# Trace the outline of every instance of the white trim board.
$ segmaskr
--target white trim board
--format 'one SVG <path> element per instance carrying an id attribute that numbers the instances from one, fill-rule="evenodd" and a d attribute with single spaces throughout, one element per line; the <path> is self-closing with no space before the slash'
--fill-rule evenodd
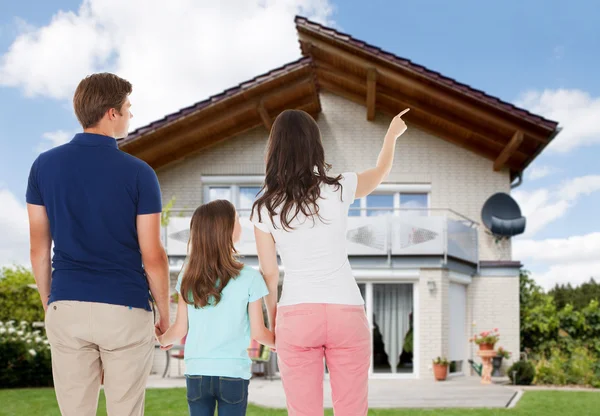
<path id="1" fill-rule="evenodd" d="M 469 275 L 461 273 L 454 271 L 450 271 L 449 274 L 449 281 L 453 283 L 463 284 L 464 285 L 468 285 L 472 283 L 472 277 Z"/>
<path id="2" fill-rule="evenodd" d="M 359 269 L 355 268 L 352 269 L 354 277 L 358 280 L 363 281 L 368 281 L 370 282 L 375 280 L 388 281 L 397 281 L 404 280 L 417 281 L 420 277 L 419 269 L 376 269 L 378 268 L 370 269 Z"/>
<path id="3" fill-rule="evenodd" d="M 202 185 L 234 185 L 257 184 L 262 184 L 265 179 L 264 175 L 206 175 L 201 177 Z M 382 184 L 378 186 L 374 192 L 426 193 L 430 193 L 432 188 L 431 184 L 395 184 Z"/>
<path id="4" fill-rule="evenodd" d="M 412 193 L 431 193 L 431 184 L 381 184 L 376 188 L 375 192 L 389 192 Z"/>
<path id="5" fill-rule="evenodd" d="M 258 175 L 233 175 L 229 176 L 202 176 L 201 179 L 203 185 L 261 185 L 264 181 L 265 177 Z"/>

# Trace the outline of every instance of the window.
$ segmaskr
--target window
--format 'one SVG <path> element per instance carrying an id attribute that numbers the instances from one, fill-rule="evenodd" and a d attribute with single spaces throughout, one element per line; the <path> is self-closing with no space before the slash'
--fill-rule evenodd
<path id="1" fill-rule="evenodd" d="M 400 208 L 407 213 L 414 215 L 426 215 L 427 213 L 426 208 L 428 208 L 428 194 L 424 193 L 399 193 L 399 200 Z"/>
<path id="2" fill-rule="evenodd" d="M 210 187 L 209 190 L 209 201 L 212 201 L 220 199 L 224 199 L 229 201 L 233 203 L 232 199 L 232 195 L 231 188 L 229 187 Z"/>
<path id="3" fill-rule="evenodd" d="M 236 206 L 239 212 L 239 216 L 245 216 L 249 217 L 251 212 L 252 206 L 258 195 L 260 191 L 261 187 L 247 186 L 239 186 L 239 200 Z"/>
<path id="4" fill-rule="evenodd" d="M 232 202 L 238 211 L 240 217 L 250 217 L 252 206 L 260 191 L 261 187 L 258 183 L 256 184 L 248 184 L 238 185 L 234 184 L 228 185 L 224 185 L 218 184 L 205 186 L 205 202 L 209 202 L 218 199 L 224 199 Z"/>
<path id="5" fill-rule="evenodd" d="M 367 212 L 367 216 L 379 216 L 393 213 L 394 205 L 394 194 L 371 194 L 366 197 Z"/>
<path id="6" fill-rule="evenodd" d="M 429 197 L 427 192 L 388 192 L 376 191 L 364 198 L 355 200 L 350 206 L 349 217 L 376 216 L 392 214 L 399 215 L 427 215 L 427 209 L 429 206 Z"/>

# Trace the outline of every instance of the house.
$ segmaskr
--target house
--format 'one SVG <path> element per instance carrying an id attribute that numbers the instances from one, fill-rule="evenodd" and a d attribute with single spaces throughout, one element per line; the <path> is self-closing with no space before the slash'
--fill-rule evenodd
<path id="1" fill-rule="evenodd" d="M 348 234 L 348 254 L 366 303 L 365 308 L 373 330 L 372 377 L 431 377 L 431 359 L 441 355 L 450 358 L 452 373 L 469 374 L 468 359 L 476 359 L 474 346 L 467 341 L 474 333 L 498 327 L 502 336 L 499 344 L 519 356 L 519 260 L 512 258 L 510 239 L 497 239 L 481 222 L 481 209 L 487 199 L 497 192 L 507 193 L 521 183 L 524 170 L 558 133 L 557 124 L 410 61 L 298 16 L 295 21 L 302 53 L 302 58 L 167 116 L 133 132 L 119 143 L 121 149 L 148 162 L 157 171 L 165 203 L 175 197 L 170 223 L 163 232 L 171 266 L 172 288 L 185 256 L 190 215 L 199 204 L 217 198 L 230 199 L 243 216 L 244 234 L 239 250 L 247 264 L 257 265 L 252 226 L 247 219 L 253 199 L 263 180 L 265 147 L 273 119 L 286 108 L 302 109 L 315 117 L 321 129 L 327 158 L 336 173 L 372 168 L 391 118 L 407 106 L 412 110 L 404 117 L 410 129 L 398 140 L 395 164 L 387 181 L 372 195 L 353 202 Z"/>

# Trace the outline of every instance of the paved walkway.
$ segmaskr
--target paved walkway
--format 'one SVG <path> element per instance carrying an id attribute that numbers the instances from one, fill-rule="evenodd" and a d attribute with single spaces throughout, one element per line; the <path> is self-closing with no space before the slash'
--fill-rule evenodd
<path id="1" fill-rule="evenodd" d="M 517 388 L 501 384 L 481 385 L 478 377 L 456 377 L 443 382 L 436 382 L 432 380 L 371 380 L 369 387 L 369 408 L 375 408 L 501 408 L 506 407 L 517 393 Z M 286 408 L 285 397 L 280 379 L 271 381 L 258 378 L 251 381 L 249 390 L 249 401 L 260 406 L 274 408 Z M 185 378 L 170 378 L 164 379 L 152 375 L 148 383 L 148 388 L 162 388 L 185 387 Z M 329 380 L 325 380 L 324 387 L 325 407 L 332 408 Z"/>

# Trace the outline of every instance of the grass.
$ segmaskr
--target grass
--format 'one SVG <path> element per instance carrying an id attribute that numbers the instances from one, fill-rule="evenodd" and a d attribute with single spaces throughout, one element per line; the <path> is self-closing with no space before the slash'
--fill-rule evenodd
<path id="1" fill-rule="evenodd" d="M 443 410 L 439 409 L 427 410 L 422 409 L 410 410 L 370 410 L 368 415 L 381 416 L 431 416 L 435 415 L 446 416 L 547 416 L 551 415 L 570 416 L 583 416 L 599 414 L 600 404 L 600 393 L 580 391 L 575 392 L 563 391 L 532 391 L 525 393 L 515 409 L 453 409 Z M 27 415 L 60 416 L 53 389 L 20 389 L 18 390 L 0 390 L 0 416 L 6 416 Z M 185 389 L 149 389 L 146 395 L 146 415 L 150 416 L 157 415 L 166 416 L 187 414 L 187 405 L 185 399 Z M 288 413 L 284 410 L 265 409 L 253 406 L 249 406 L 247 415 L 254 416 L 284 416 Z M 98 415 L 106 416 L 104 394 L 101 395 Z M 326 415 L 331 416 L 334 412 L 327 410 Z"/>

